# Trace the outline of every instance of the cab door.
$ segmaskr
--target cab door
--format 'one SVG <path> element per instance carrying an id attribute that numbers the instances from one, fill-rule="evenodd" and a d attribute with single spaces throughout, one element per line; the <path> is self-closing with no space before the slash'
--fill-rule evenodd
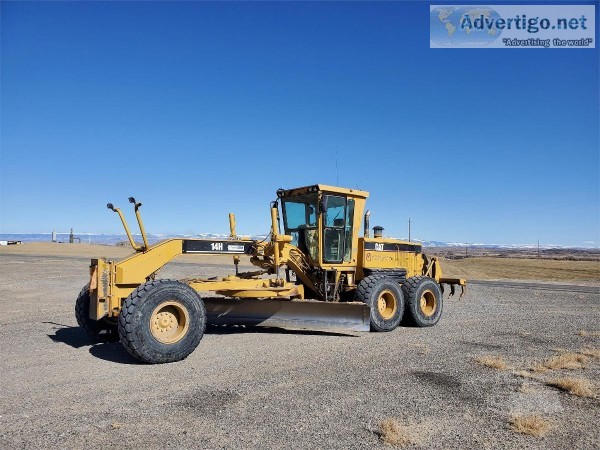
<path id="1" fill-rule="evenodd" d="M 321 203 L 323 233 L 321 233 L 322 237 L 322 259 L 323 263 L 342 263 L 351 261 L 352 249 L 352 239 L 354 212 L 354 199 L 343 196 L 335 195 L 323 195 Z"/>

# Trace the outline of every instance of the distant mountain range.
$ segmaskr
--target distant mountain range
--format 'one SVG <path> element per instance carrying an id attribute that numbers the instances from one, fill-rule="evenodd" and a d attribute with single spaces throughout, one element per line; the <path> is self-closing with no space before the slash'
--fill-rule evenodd
<path id="1" fill-rule="evenodd" d="M 451 248 L 460 247 L 499 249 L 537 249 L 538 247 L 537 243 L 535 244 L 497 244 L 475 243 L 446 242 L 436 241 L 426 241 L 414 240 L 416 242 L 420 242 L 425 247 L 447 247 Z M 540 244 L 539 249 L 564 248 L 576 248 L 571 246 L 551 245 L 544 245 Z"/>
<path id="2" fill-rule="evenodd" d="M 476 243 L 448 242 L 441 241 L 413 239 L 413 242 L 421 243 L 425 247 L 445 247 L 452 248 L 460 247 L 502 249 L 537 249 L 537 244 L 498 244 Z M 74 233 L 75 239 L 85 243 L 112 245 L 122 242 L 127 242 L 127 236 L 122 234 Z M 148 234 L 149 243 L 155 243 L 168 238 L 193 238 L 216 239 L 226 239 L 230 235 L 219 233 L 201 233 L 197 234 Z M 13 233 L 11 234 L 0 234 L 0 241 L 45 242 L 51 242 L 51 233 L 34 233 L 30 234 L 22 233 Z M 583 247 L 541 244 L 539 249 L 566 248 L 578 248 L 597 249 L 598 246 L 591 245 Z M 56 233 L 58 242 L 69 242 L 69 232 Z M 250 235 L 250 239 L 263 240 L 268 236 L 262 235 Z M 134 234 L 135 241 L 141 241 L 141 234 Z"/>

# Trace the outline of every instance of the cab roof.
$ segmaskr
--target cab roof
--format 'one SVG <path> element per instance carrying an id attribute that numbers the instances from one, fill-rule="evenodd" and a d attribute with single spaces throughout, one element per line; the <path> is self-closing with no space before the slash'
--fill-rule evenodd
<path id="1" fill-rule="evenodd" d="M 344 188 L 320 184 L 313 185 L 289 189 L 279 189 L 277 192 L 278 197 L 283 198 L 303 194 L 315 192 L 321 192 L 335 194 L 340 194 L 352 197 L 364 198 L 368 198 L 369 192 L 356 189 Z"/>

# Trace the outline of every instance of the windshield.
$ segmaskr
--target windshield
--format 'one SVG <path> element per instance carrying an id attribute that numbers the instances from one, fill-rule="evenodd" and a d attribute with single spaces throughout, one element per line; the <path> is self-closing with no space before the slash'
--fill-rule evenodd
<path id="1" fill-rule="evenodd" d="M 291 231 L 297 230 L 300 228 L 315 228 L 317 225 L 317 193 L 307 195 L 285 198 L 283 200 L 284 224 L 285 230 L 287 235 Z"/>
<path id="2" fill-rule="evenodd" d="M 292 236 L 291 244 L 297 247 L 304 253 L 310 256 L 313 261 L 318 261 L 318 240 L 317 217 L 317 193 L 292 197 L 282 199 L 282 206 L 284 218 L 284 223 L 285 233 Z"/>

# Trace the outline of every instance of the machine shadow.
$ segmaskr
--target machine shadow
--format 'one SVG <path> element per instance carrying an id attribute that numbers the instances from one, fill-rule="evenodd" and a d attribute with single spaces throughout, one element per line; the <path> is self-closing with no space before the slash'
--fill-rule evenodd
<path id="1" fill-rule="evenodd" d="M 141 364 L 128 354 L 120 342 L 113 342 L 109 343 L 102 343 L 91 346 L 89 350 L 90 354 L 100 359 L 110 362 L 127 365 L 139 365 Z"/>
<path id="2" fill-rule="evenodd" d="M 97 344 L 97 341 L 87 334 L 83 329 L 53 322 L 41 322 L 45 324 L 50 324 L 55 326 L 55 330 L 54 334 L 49 334 L 47 335 L 52 341 L 62 343 L 74 348 L 79 348 L 92 345 Z"/>
<path id="3" fill-rule="evenodd" d="M 88 335 L 82 328 L 70 326 L 53 322 L 42 322 L 42 323 L 54 325 L 55 329 L 54 334 L 47 334 L 48 338 L 55 342 L 65 344 L 75 349 L 85 347 L 89 347 L 89 353 L 95 357 L 110 362 L 128 365 L 138 365 L 139 363 L 128 354 L 116 337 L 108 335 L 105 340 L 100 342 Z M 204 334 L 224 335 L 246 333 L 319 336 L 344 337 L 358 337 L 358 334 L 309 330 L 292 330 L 274 327 L 267 327 L 240 325 L 208 325 Z"/>
<path id="4" fill-rule="evenodd" d="M 56 328 L 54 334 L 46 335 L 54 342 L 65 344 L 73 348 L 78 349 L 84 347 L 89 347 L 89 353 L 100 359 L 111 362 L 130 365 L 134 365 L 138 364 L 126 351 L 120 343 L 113 336 L 108 336 L 106 340 L 99 342 L 87 334 L 84 330 L 79 327 L 74 327 L 52 322 L 42 322 L 54 325 L 61 328 Z"/>

